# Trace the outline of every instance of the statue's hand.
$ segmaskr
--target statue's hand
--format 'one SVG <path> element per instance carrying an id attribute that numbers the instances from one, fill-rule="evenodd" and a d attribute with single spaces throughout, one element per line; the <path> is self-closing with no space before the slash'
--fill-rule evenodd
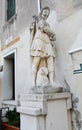
<path id="1" fill-rule="evenodd" d="M 50 34 L 50 39 L 51 41 L 55 41 L 56 39 L 56 38 L 55 34 L 51 35 Z"/>
<path id="2" fill-rule="evenodd" d="M 30 31 L 34 30 L 35 26 L 35 22 L 33 22 L 30 27 Z"/>

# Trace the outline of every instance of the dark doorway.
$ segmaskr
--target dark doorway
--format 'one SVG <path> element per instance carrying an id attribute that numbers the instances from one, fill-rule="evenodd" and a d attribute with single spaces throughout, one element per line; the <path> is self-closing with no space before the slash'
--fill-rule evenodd
<path id="1" fill-rule="evenodd" d="M 4 73 L 4 78 L 3 76 L 4 80 L 4 87 L 7 91 L 8 92 L 4 95 L 7 95 L 5 97 L 5 99 L 14 100 L 15 100 L 15 54 L 13 53 L 9 55 L 4 58 L 4 71 L 3 69 Z"/>

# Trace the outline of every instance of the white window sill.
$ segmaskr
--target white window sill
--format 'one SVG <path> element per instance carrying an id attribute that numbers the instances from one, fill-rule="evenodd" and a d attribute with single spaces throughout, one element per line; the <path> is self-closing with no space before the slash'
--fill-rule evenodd
<path id="1" fill-rule="evenodd" d="M 16 106 L 17 105 L 15 100 L 6 100 L 2 101 L 2 104 L 5 105 L 12 105 Z"/>

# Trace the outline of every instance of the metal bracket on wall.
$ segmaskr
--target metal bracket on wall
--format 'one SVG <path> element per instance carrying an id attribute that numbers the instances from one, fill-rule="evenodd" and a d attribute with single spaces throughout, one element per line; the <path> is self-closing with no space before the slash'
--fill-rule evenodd
<path id="1" fill-rule="evenodd" d="M 77 74 L 82 73 L 82 64 L 80 64 L 80 69 L 76 70 L 73 71 L 73 74 Z"/>

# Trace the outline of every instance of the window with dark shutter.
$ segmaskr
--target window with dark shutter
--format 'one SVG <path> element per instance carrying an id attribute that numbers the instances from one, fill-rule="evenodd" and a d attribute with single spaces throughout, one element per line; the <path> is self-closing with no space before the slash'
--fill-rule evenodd
<path id="1" fill-rule="evenodd" d="M 7 20 L 9 20 L 14 14 L 15 16 L 15 0 L 7 0 Z"/>

